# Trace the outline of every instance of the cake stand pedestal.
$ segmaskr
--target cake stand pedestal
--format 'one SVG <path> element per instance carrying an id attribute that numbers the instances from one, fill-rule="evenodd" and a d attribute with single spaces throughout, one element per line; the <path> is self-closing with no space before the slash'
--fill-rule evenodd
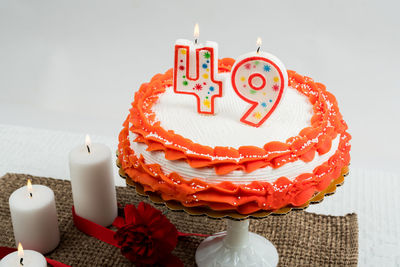
<path id="1" fill-rule="evenodd" d="M 332 180 L 331 184 L 324 190 L 318 193 L 310 200 L 301 206 L 287 206 L 275 211 L 260 211 L 250 214 L 241 214 L 235 211 L 216 211 L 206 207 L 185 207 L 181 203 L 174 201 L 165 201 L 158 193 L 145 191 L 142 185 L 136 182 L 124 172 L 117 157 L 116 163 L 119 168 L 119 175 L 126 180 L 127 185 L 134 187 L 139 195 L 146 196 L 156 204 L 161 204 L 167 206 L 170 210 L 177 211 L 184 211 L 190 215 L 201 216 L 205 215 L 211 218 L 218 219 L 227 218 L 227 230 L 223 232 L 217 233 L 205 239 L 198 247 L 195 256 L 196 262 L 199 267 L 210 267 L 214 266 L 223 267 L 227 266 L 232 267 L 241 266 L 246 267 L 250 266 L 265 267 L 277 266 L 279 259 L 278 253 L 274 245 L 265 238 L 259 235 L 248 231 L 249 223 L 249 218 L 256 219 L 261 219 L 271 215 L 284 215 L 293 210 L 302 210 L 306 208 L 311 204 L 321 203 L 325 196 L 334 194 L 337 187 L 344 183 L 344 177 L 348 175 L 349 170 L 348 166 L 342 167 L 341 174 L 337 179 Z"/>
<path id="2" fill-rule="evenodd" d="M 221 267 L 244 266 L 248 267 L 253 266 L 264 266 L 273 267 L 277 266 L 279 259 L 278 252 L 272 243 L 265 238 L 257 234 L 248 231 L 249 224 L 249 220 L 241 220 L 239 221 L 227 219 L 227 230 L 223 232 L 217 233 L 205 239 L 197 248 L 195 257 L 197 265 L 200 267 L 212 267 L 216 266 Z"/>

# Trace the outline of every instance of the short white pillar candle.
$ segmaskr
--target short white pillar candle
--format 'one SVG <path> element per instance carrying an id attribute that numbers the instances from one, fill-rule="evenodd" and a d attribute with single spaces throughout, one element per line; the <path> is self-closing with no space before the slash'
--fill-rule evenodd
<path id="1" fill-rule="evenodd" d="M 19 243 L 18 246 L 18 251 L 13 252 L 5 256 L 0 262 L 0 267 L 47 267 L 47 263 L 45 257 L 41 254 L 35 251 L 31 250 L 23 250 L 21 243 Z"/>
<path id="2" fill-rule="evenodd" d="M 87 135 L 85 145 L 81 145 L 73 149 L 69 155 L 69 161 L 71 182 L 74 206 L 76 214 L 91 221 L 103 226 L 108 226 L 112 224 L 118 213 L 117 207 L 116 192 L 112 169 L 111 152 L 107 146 L 97 143 L 90 144 L 90 139 Z"/>
<path id="3" fill-rule="evenodd" d="M 31 185 L 28 179 L 28 185 L 20 188 L 13 192 L 9 199 L 9 204 L 16 245 L 20 242 L 28 249 L 34 250 L 44 254 L 49 252 L 55 249 L 59 243 L 60 238 L 54 192 L 48 187 L 41 185 Z"/>

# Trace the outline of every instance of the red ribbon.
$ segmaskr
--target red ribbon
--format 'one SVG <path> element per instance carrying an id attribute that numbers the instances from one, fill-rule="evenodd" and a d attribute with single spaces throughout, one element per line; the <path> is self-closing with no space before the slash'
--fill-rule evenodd
<path id="1" fill-rule="evenodd" d="M 107 228 L 81 217 L 75 213 L 74 207 L 72 207 L 72 211 L 73 219 L 75 226 L 82 232 L 88 235 L 96 238 L 100 240 L 116 247 L 120 248 L 120 246 L 119 246 L 114 238 L 115 232 Z"/>
<path id="2" fill-rule="evenodd" d="M 117 243 L 114 238 L 115 232 L 105 227 L 95 223 L 80 216 L 75 213 L 74 207 L 72 207 L 72 211 L 73 219 L 75 226 L 82 232 L 86 234 L 116 247 L 121 248 Z M 192 233 L 184 233 L 178 231 L 178 236 L 192 236 L 207 237 L 210 236 L 206 234 Z M 122 219 L 122 217 L 117 217 L 115 221 Z"/>
<path id="3" fill-rule="evenodd" d="M 1 259 L 7 255 L 13 252 L 17 251 L 17 249 L 8 247 L 0 247 L 0 259 Z M 52 266 L 55 267 L 72 267 L 70 266 L 57 261 L 47 258 L 46 259 L 47 263 Z"/>
<path id="4" fill-rule="evenodd" d="M 178 230 L 178 236 L 183 236 L 181 237 L 186 236 L 193 236 L 204 237 L 208 237 L 210 236 L 206 234 L 192 233 L 187 233 L 179 232 Z"/>

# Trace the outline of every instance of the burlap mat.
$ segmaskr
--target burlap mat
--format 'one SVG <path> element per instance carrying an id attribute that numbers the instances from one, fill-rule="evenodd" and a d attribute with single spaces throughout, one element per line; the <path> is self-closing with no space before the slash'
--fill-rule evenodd
<path id="1" fill-rule="evenodd" d="M 356 213 L 343 216 L 330 216 L 318 215 L 301 211 L 296 211 L 284 216 L 272 216 L 259 220 L 250 220 L 250 230 L 264 236 L 277 247 L 280 257 L 279 266 L 356 266 L 358 257 L 358 226 Z M 71 214 L 72 196 L 69 181 L 58 180 L 50 178 L 43 178 L 20 174 L 7 174 L 0 181 L 0 223 L 1 227 L 0 246 L 15 246 L 8 203 L 8 198 L 13 191 L 26 184 L 27 178 L 31 178 L 33 183 L 45 185 L 53 189 L 55 194 L 61 234 L 61 241 L 56 250 L 46 256 L 72 266 L 132 266 L 120 253 L 119 249 L 79 232 L 73 225 Z M 188 232 L 210 234 L 224 230 L 225 226 L 224 220 L 218 220 L 201 217 L 190 216 L 183 212 L 168 211 L 164 206 L 157 206 L 157 208 L 167 213 L 167 217 L 175 224 L 179 231 Z M 188 266 L 195 266 L 194 259 L 195 251 L 202 239 L 198 237 L 185 237 L 180 239 L 174 253 Z M 137 195 L 133 188 L 117 187 L 118 202 L 124 205 L 128 203 L 135 204 L 148 199 Z"/>

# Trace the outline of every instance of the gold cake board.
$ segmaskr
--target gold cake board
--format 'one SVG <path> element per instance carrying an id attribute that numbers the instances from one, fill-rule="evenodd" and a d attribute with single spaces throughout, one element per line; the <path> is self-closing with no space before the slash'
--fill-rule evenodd
<path id="1" fill-rule="evenodd" d="M 119 175 L 126 180 L 126 184 L 129 186 L 134 187 L 139 195 L 146 196 L 155 204 L 163 204 L 171 210 L 176 211 L 184 211 L 191 215 L 197 216 L 206 215 L 211 218 L 217 219 L 224 218 L 228 218 L 236 220 L 242 220 L 252 218 L 256 219 L 259 218 L 263 218 L 270 215 L 284 215 L 293 210 L 304 210 L 311 204 L 321 203 L 325 196 L 333 195 L 336 191 L 336 188 L 344 183 L 344 177 L 348 175 L 349 171 L 349 167 L 347 166 L 343 167 L 341 171 L 341 175 L 336 179 L 332 181 L 330 185 L 324 190 L 318 193 L 311 199 L 301 206 L 287 206 L 274 211 L 259 211 L 249 214 L 241 214 L 234 210 L 229 211 L 217 211 L 205 206 L 199 207 L 186 207 L 179 202 L 170 200 L 166 201 L 157 193 L 149 191 L 145 192 L 142 185 L 134 181 L 124 171 L 118 158 L 118 152 L 116 163 L 119 169 Z"/>

